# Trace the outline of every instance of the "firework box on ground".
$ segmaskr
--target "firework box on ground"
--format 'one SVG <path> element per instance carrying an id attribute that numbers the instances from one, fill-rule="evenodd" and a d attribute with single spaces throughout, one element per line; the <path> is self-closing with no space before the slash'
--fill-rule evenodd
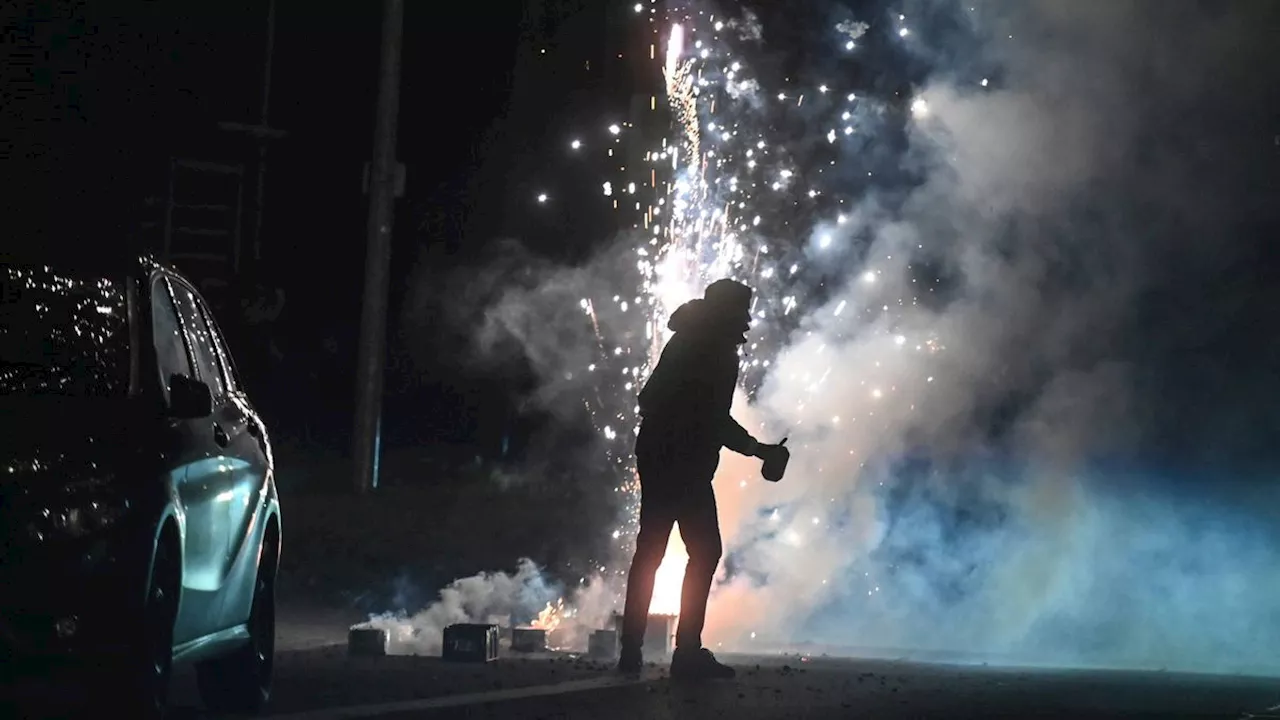
<path id="1" fill-rule="evenodd" d="M 674 637 L 678 616 L 674 614 L 650 614 L 647 621 L 645 635 L 641 651 L 647 655 L 659 656 L 670 654 L 674 647 Z M 623 623 L 623 615 L 615 612 L 613 616 L 613 622 L 614 630 L 620 639 Z"/>
<path id="2" fill-rule="evenodd" d="M 677 615 L 665 614 L 649 614 L 642 650 L 646 656 L 661 656 L 670 655 L 673 649 Z"/>
<path id="3" fill-rule="evenodd" d="M 493 624 L 479 624 L 466 623 L 450 625 L 443 630 L 442 659 L 447 661 L 484 663 L 496 660 L 498 655 L 499 637 L 498 626 Z"/>
<path id="4" fill-rule="evenodd" d="M 530 627 L 513 628 L 511 650 L 518 652 L 543 652 L 547 650 L 547 631 L 543 629 Z"/>
<path id="5" fill-rule="evenodd" d="M 618 634 L 616 630 L 596 630 L 589 637 L 588 652 L 591 657 L 613 660 L 617 658 L 619 653 L 618 640 Z"/>
<path id="6" fill-rule="evenodd" d="M 561 626 L 547 631 L 547 644 L 549 649 L 556 651 L 581 652 L 583 641 L 580 631 L 572 627 Z"/>
<path id="7" fill-rule="evenodd" d="M 498 627 L 500 643 L 504 643 L 509 647 L 512 641 L 514 623 L 510 615 L 489 615 L 487 623 Z"/>
<path id="8" fill-rule="evenodd" d="M 348 641 L 348 648 L 349 654 L 359 656 L 384 656 L 388 654 L 390 634 L 387 629 L 356 625 L 349 628 Z"/>

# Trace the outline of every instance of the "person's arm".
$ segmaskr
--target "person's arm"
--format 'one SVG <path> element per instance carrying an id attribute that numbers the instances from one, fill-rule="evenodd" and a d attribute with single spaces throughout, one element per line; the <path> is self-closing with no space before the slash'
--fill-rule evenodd
<path id="1" fill-rule="evenodd" d="M 727 416 L 723 428 L 723 437 L 722 442 L 723 446 L 743 455 L 751 457 L 757 456 L 760 444 L 743 426 L 730 416 Z"/>
<path id="2" fill-rule="evenodd" d="M 723 366 L 718 368 L 717 376 L 711 380 L 715 383 L 713 391 L 717 394 L 716 406 L 723 409 L 723 415 L 720 421 L 721 444 L 731 450 L 746 456 L 755 456 L 759 448 L 759 442 L 739 423 L 730 414 L 734 390 L 737 384 L 738 374 L 738 353 L 734 352 L 723 359 Z"/>

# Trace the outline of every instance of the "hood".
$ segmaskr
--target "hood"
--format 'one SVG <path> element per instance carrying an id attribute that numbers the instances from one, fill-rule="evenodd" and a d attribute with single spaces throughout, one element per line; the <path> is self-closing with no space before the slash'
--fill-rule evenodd
<path id="1" fill-rule="evenodd" d="M 746 343 L 747 317 L 729 317 L 713 304 L 704 299 L 695 299 L 685 303 L 676 309 L 668 323 L 668 328 L 676 333 L 692 333 L 711 340 L 721 339 L 736 344 Z"/>
<path id="2" fill-rule="evenodd" d="M 696 331 L 711 324 L 710 309 L 705 300 L 696 299 L 687 302 L 678 307 L 672 315 L 668 323 L 668 329 L 678 333 L 690 331 Z"/>

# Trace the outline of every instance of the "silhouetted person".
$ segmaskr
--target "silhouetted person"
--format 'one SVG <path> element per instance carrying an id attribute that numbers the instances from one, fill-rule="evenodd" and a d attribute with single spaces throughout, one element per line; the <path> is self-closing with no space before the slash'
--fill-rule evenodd
<path id="1" fill-rule="evenodd" d="M 667 326 L 675 333 L 638 398 L 642 420 L 635 449 L 642 496 L 636 551 L 629 575 L 622 632 L 619 670 L 638 673 L 642 665 L 641 650 L 658 567 L 663 558 L 673 523 L 677 523 L 689 556 L 683 582 L 679 622 L 670 674 L 682 678 L 731 678 L 735 671 L 719 662 L 700 644 L 708 597 L 722 549 L 712 482 L 722 446 L 748 456 L 767 458 L 780 446 L 761 444 L 729 415 L 739 370 L 739 348 L 750 325 L 751 288 L 726 278 L 709 285 L 703 298 L 693 300 L 676 309 Z"/>

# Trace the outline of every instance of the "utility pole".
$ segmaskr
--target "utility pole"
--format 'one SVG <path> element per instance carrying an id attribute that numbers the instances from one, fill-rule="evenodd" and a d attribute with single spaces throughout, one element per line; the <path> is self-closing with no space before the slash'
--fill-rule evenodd
<path id="1" fill-rule="evenodd" d="M 400 73 L 404 0 L 384 0 L 381 36 L 380 72 L 372 160 L 369 175 L 370 197 L 367 230 L 367 250 L 357 369 L 357 405 L 354 425 L 353 462 L 355 491 L 362 495 L 376 486 L 385 357 L 389 272 L 394 205 L 399 168 L 396 158 L 396 136 L 399 107 Z"/>

